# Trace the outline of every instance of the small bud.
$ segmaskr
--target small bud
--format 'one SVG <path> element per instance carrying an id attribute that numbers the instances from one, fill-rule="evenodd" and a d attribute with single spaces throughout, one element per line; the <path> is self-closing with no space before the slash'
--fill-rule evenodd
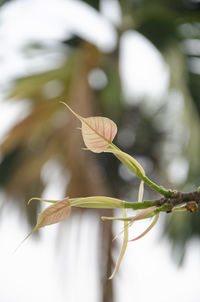
<path id="1" fill-rule="evenodd" d="M 191 201 L 187 203 L 186 208 L 189 212 L 196 213 L 198 212 L 198 205 L 195 201 Z"/>
<path id="2" fill-rule="evenodd" d="M 197 189 L 197 192 L 200 193 L 200 185 Z"/>

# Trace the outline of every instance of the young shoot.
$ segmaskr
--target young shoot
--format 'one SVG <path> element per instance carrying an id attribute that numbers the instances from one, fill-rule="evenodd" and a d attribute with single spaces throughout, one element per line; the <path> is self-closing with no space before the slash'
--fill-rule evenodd
<path id="1" fill-rule="evenodd" d="M 198 204 L 200 201 L 200 190 L 190 193 L 183 193 L 166 189 L 150 180 L 146 175 L 144 169 L 136 159 L 123 151 L 122 151 L 112 143 L 117 133 L 117 126 L 113 121 L 107 118 L 98 116 L 96 117 L 83 117 L 76 113 L 65 103 L 61 102 L 81 122 L 81 129 L 83 140 L 87 149 L 93 152 L 98 153 L 104 152 L 111 153 L 115 156 L 134 174 L 141 180 L 138 190 L 138 200 L 135 202 L 128 202 L 114 198 L 102 196 L 80 197 L 71 199 L 66 197 L 62 200 L 45 200 L 41 198 L 33 198 L 29 201 L 36 200 L 52 203 L 39 215 L 37 223 L 31 233 L 27 235 L 26 239 L 34 232 L 40 228 L 48 225 L 57 223 L 69 217 L 71 212 L 72 207 L 95 208 L 106 208 L 111 209 L 118 208 L 122 208 L 122 217 L 102 217 L 102 220 L 120 220 L 124 222 L 124 226 L 122 232 L 124 236 L 121 251 L 112 274 L 109 279 L 113 278 L 117 272 L 126 250 L 128 242 L 138 240 L 147 234 L 156 224 L 159 218 L 159 212 L 181 212 L 183 211 L 198 212 Z M 128 238 L 128 230 L 137 220 L 154 218 L 153 220 L 147 229 L 141 234 L 135 238 L 131 239 Z M 144 183 L 152 189 L 162 195 L 161 199 L 149 201 L 143 201 Z M 127 208 L 131 208 L 137 212 L 132 217 L 127 217 Z"/>

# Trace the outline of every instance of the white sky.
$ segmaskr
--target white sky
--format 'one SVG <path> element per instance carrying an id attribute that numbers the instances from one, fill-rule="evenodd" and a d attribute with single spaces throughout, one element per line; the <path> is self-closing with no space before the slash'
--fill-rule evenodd
<path id="1" fill-rule="evenodd" d="M 40 241 L 37 241 L 31 238 L 14 254 L 12 253 L 27 231 L 24 227 L 19 226 L 24 224 L 12 209 L 8 207 L 5 211 L 0 227 L 1 248 L 0 255 L 0 264 L 1 268 L 0 279 L 1 284 L 0 291 L 1 301 L 7 302 L 18 301 L 57 301 L 62 302 L 66 301 L 74 302 L 82 299 L 88 302 L 98 301 L 97 297 L 99 293 L 97 285 L 97 278 L 95 271 L 97 264 L 95 256 L 95 245 L 98 238 L 98 221 L 94 218 L 84 217 L 81 233 L 79 229 L 79 219 L 75 219 L 70 227 L 73 228 L 70 234 L 66 229 L 69 225 L 65 224 L 42 229 Z M 117 297 L 116 301 L 136 301 L 145 302 L 149 299 L 158 302 L 163 302 L 174 301 L 180 298 L 182 302 L 197 302 L 199 298 L 199 291 L 198 284 L 200 268 L 199 243 L 193 241 L 183 267 L 179 268 L 172 262 L 173 256 L 170 252 L 168 243 L 165 240 L 160 242 L 160 230 L 161 226 L 159 223 L 150 234 L 143 239 L 137 242 L 129 244 L 126 254 L 119 271 L 115 278 L 115 282 Z M 60 251 L 56 249 L 56 237 L 59 230 L 66 234 L 62 238 L 63 242 L 60 246 L 60 249 L 65 246 L 62 257 Z M 131 230 L 132 236 L 138 234 L 144 230 L 146 223 L 137 223 Z M 78 235 L 80 253 L 72 249 L 69 250 L 69 243 L 73 246 L 76 241 Z M 118 233 L 122 226 L 115 226 L 115 232 Z M 79 255 L 74 263 L 75 255 Z"/>
<path id="2" fill-rule="evenodd" d="M 68 260 L 74 258 L 75 250 L 68 250 L 68 242 L 72 246 L 78 231 L 78 221 L 74 221 L 69 241 L 63 236 L 69 258 L 60 267 L 55 246 L 57 231 L 68 226 L 64 224 L 42 229 L 41 234 L 41 240 L 37 241 L 31 238 L 15 254 L 11 253 L 27 233 L 23 223 L 9 205 L 4 210 L 0 226 L 1 247 L 0 252 L 0 300 L 4 302 L 22 301 L 49 301 L 70 302 L 83 300 L 89 302 L 94 302 L 99 294 L 97 288 L 97 281 L 95 273 L 96 261 L 94 248 L 95 242 L 98 238 L 98 222 L 94 219 L 85 218 L 84 227 L 79 237 L 81 255 L 77 266 L 81 269 L 77 271 Z M 46 56 L 32 61 L 23 57 L 20 52 L 28 42 L 33 41 L 56 47 L 60 39 L 65 39 L 72 31 L 93 42 L 104 51 L 110 51 L 115 47 L 117 34 L 113 24 L 120 24 L 120 13 L 118 5 L 113 9 L 114 15 L 108 15 L 105 8 L 107 4 L 104 3 L 103 9 L 105 17 L 77 1 L 51 0 L 18 0 L 8 4 L 1 9 L 0 16 L 0 30 L 1 46 L 0 50 L 1 66 L 0 86 L 2 90 L 0 98 L 0 118 L 1 122 L 0 141 L 14 121 L 24 117 L 20 114 L 27 114 L 30 108 L 23 109 L 24 104 L 19 105 L 7 104 L 3 102 L 4 93 L 3 88 L 7 88 L 7 83 L 18 75 L 29 74 L 32 65 L 35 72 L 47 68 L 52 68 L 58 59 L 63 60 L 60 52 L 53 56 Z M 175 301 L 178 297 L 183 302 L 194 302 L 199 301 L 198 283 L 200 277 L 199 244 L 193 241 L 184 267 L 177 269 L 170 258 L 169 247 L 165 241 L 158 241 L 160 230 L 159 224 L 150 234 L 140 241 L 130 244 L 128 250 L 115 281 L 118 294 L 117 301 L 136 301 L 145 302 L 149 300 L 156 302 Z M 127 102 L 130 106 L 132 97 L 136 102 L 147 95 L 158 99 L 167 90 L 169 79 L 169 71 L 160 54 L 150 42 L 136 32 L 130 31 L 123 35 L 121 42 L 121 60 L 120 65 L 124 87 L 127 94 Z M 61 178 L 57 172 L 57 179 L 49 179 L 49 186 L 45 193 L 45 197 L 56 198 L 62 198 Z M 137 225 L 132 229 L 139 233 L 144 229 L 144 222 Z M 90 234 L 91 230 L 95 239 L 91 247 Z M 63 267 L 64 274 L 58 274 L 62 271 L 61 267 Z M 89 251 L 89 244 L 94 253 Z M 4 198 L 2 193 L 1 202 Z M 53 190 L 55 195 L 51 196 Z M 61 261 L 65 261 L 64 256 Z"/>
<path id="3" fill-rule="evenodd" d="M 150 99 L 152 103 L 160 100 L 166 92 L 169 85 L 169 70 L 167 65 L 164 61 L 160 53 L 151 42 L 142 35 L 136 31 L 130 30 L 125 32 L 122 36 L 120 44 L 120 72 L 122 76 L 122 81 L 124 93 L 127 101 L 130 105 L 134 103 L 139 103 L 141 99 L 146 98 Z"/>

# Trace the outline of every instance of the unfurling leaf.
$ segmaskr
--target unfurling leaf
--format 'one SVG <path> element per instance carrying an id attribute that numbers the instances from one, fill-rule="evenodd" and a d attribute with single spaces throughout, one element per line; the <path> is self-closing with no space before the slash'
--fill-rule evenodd
<path id="1" fill-rule="evenodd" d="M 128 154 L 120 150 L 115 146 L 116 147 L 112 146 L 114 147 L 103 151 L 106 152 L 113 153 L 123 164 L 127 166 L 129 170 L 135 174 L 140 177 L 141 175 L 144 176 L 145 176 L 145 172 L 144 170 L 137 160 Z"/>
<path id="2" fill-rule="evenodd" d="M 111 120 L 107 118 L 103 117 L 92 117 L 84 118 L 79 115 L 72 110 L 66 103 L 62 102 L 80 121 L 81 121 L 82 125 L 81 129 L 84 142 L 87 148 L 92 151 L 96 153 L 100 153 L 106 150 L 111 144 L 117 132 L 117 127 L 115 123 Z"/>
<path id="3" fill-rule="evenodd" d="M 120 208 L 124 206 L 124 201 L 122 200 L 110 197 L 102 196 L 90 196 L 92 197 L 87 197 L 70 199 L 70 205 L 72 206 L 79 207 L 83 207 L 88 208 L 86 207 L 95 208 Z"/>
<path id="4" fill-rule="evenodd" d="M 151 214 L 155 212 L 154 211 L 158 208 L 155 206 L 151 206 L 153 207 L 150 207 L 140 211 L 138 214 L 131 219 L 130 224 L 131 224 L 135 221 L 142 219 Z"/>
<path id="5" fill-rule="evenodd" d="M 113 279 L 113 278 L 118 271 L 120 265 L 126 250 L 128 242 L 128 222 L 126 221 L 124 221 L 124 234 L 123 243 L 120 254 L 118 259 L 114 270 L 112 274 L 109 278 L 110 280 Z M 124 207 L 123 212 L 123 217 L 126 218 L 127 216 L 127 211 Z"/>
<path id="6" fill-rule="evenodd" d="M 142 202 L 143 198 L 144 190 L 144 181 L 141 181 L 140 183 L 138 195 L 138 202 Z"/>
<path id="7" fill-rule="evenodd" d="M 128 241 L 135 241 L 140 239 L 146 235 L 155 225 L 157 222 L 159 218 L 159 214 L 160 213 L 156 214 L 153 221 L 150 225 L 143 233 L 136 237 Z"/>

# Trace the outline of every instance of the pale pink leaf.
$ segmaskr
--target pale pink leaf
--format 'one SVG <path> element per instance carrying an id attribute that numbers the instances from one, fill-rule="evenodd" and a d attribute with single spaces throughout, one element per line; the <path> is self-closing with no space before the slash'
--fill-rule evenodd
<path id="1" fill-rule="evenodd" d="M 136 237 L 131 240 L 128 241 L 135 241 L 140 239 L 146 235 L 155 225 L 157 222 L 159 218 L 159 214 L 160 213 L 156 214 L 153 221 L 150 225 L 143 233 Z"/>
<path id="2" fill-rule="evenodd" d="M 53 224 L 57 223 L 63 220 L 69 216 L 71 211 L 71 205 L 69 199 L 70 198 L 65 198 L 64 200 L 57 202 L 52 205 L 48 207 L 39 215 L 38 220 L 36 225 L 33 229 L 25 238 L 19 245 L 16 249 L 16 250 L 21 246 L 23 242 L 27 239 L 37 230 L 42 227 Z"/>
<path id="3" fill-rule="evenodd" d="M 67 198 L 54 204 L 48 207 L 39 215 L 37 225 L 36 223 L 35 230 L 36 230 L 42 227 L 60 222 L 61 221 L 68 217 L 70 214 L 71 209 L 69 199 Z"/>
<path id="4" fill-rule="evenodd" d="M 40 228 L 45 226 L 57 223 L 63 220 L 69 216 L 71 211 L 71 209 L 70 202 L 68 198 L 65 198 L 65 199 L 54 204 L 48 207 L 39 215 L 38 220 L 36 225 L 32 231 L 26 238 L 27 238 L 34 232 Z"/>
<path id="5" fill-rule="evenodd" d="M 60 102 L 62 103 L 81 121 L 82 125 L 81 129 L 84 142 L 87 148 L 92 151 L 98 153 L 105 151 L 112 142 L 117 132 L 117 127 L 115 123 L 111 120 L 107 118 L 103 117 L 92 117 L 84 118 L 79 115 L 72 110 L 66 103 Z"/>
<path id="6" fill-rule="evenodd" d="M 156 206 L 153 206 L 146 209 L 142 210 L 138 213 L 138 214 L 131 218 L 130 222 L 126 222 L 128 223 L 128 227 L 132 226 L 132 224 L 136 221 L 144 218 L 149 215 L 153 213 L 157 208 Z M 113 241 L 119 237 L 124 231 L 124 228 L 122 231 L 113 238 Z"/>
<path id="7" fill-rule="evenodd" d="M 156 206 L 151 206 L 153 207 L 150 207 L 140 211 L 137 215 L 132 218 L 129 224 L 132 224 L 133 222 L 144 218 L 148 215 L 152 214 L 157 208 Z"/>
<path id="8" fill-rule="evenodd" d="M 117 132 L 117 127 L 115 123 L 111 120 L 107 118 L 103 117 L 88 117 L 90 118 L 85 118 L 83 122 L 82 123 L 82 134 L 84 142 L 88 149 L 94 152 L 98 153 L 102 152 L 107 149 L 107 148 L 112 142 Z"/>

